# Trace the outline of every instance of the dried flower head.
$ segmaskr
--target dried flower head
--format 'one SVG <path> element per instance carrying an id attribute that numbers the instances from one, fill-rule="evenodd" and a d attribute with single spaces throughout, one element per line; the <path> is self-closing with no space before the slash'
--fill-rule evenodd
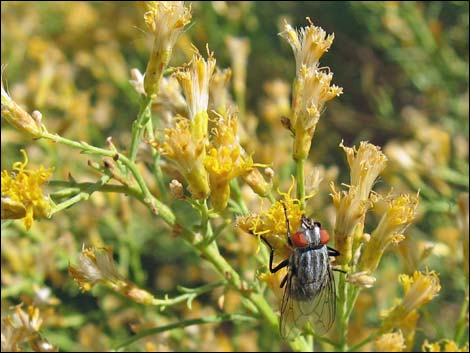
<path id="1" fill-rule="evenodd" d="M 43 195 L 42 188 L 51 175 L 53 168 L 46 169 L 41 165 L 38 170 L 32 170 L 26 169 L 28 162 L 28 157 L 25 150 L 21 149 L 24 158 L 24 162 L 15 162 L 12 167 L 13 172 L 9 172 L 4 169 L 1 174 L 2 212 L 2 219 L 22 219 L 26 229 L 30 228 L 34 219 L 46 218 L 50 216 L 53 204 L 51 200 Z"/>
<path id="2" fill-rule="evenodd" d="M 40 138 L 45 128 L 41 123 L 41 121 L 28 113 L 15 102 L 6 91 L 3 84 L 3 72 L 4 68 L 2 66 L 1 91 L 1 115 L 6 121 L 17 129 L 21 132 L 27 135 L 32 138 Z"/>
<path id="3" fill-rule="evenodd" d="M 190 8 L 185 7 L 183 1 L 151 1 L 149 2 L 140 2 L 140 4 L 146 11 L 144 15 L 144 19 L 147 26 L 154 36 L 154 41 L 152 53 L 147 66 L 144 82 L 145 91 L 149 97 L 157 93 L 160 81 L 164 70 L 167 66 L 171 57 L 172 51 L 177 39 L 191 19 L 191 12 Z"/>
<path id="4" fill-rule="evenodd" d="M 114 263 L 112 250 L 110 247 L 94 248 L 86 248 L 84 247 L 79 257 L 78 263 L 78 267 L 69 266 L 69 273 L 77 283 L 83 291 L 88 291 L 97 284 L 102 284 L 138 303 L 146 305 L 153 305 L 157 300 L 148 292 L 139 288 L 133 283 L 123 278 L 118 272 Z"/>

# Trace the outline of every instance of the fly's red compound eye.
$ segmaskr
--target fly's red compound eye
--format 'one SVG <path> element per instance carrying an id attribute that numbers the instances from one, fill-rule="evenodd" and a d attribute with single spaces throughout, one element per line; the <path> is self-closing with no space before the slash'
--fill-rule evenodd
<path id="1" fill-rule="evenodd" d="M 323 229 L 320 229 L 320 243 L 323 244 L 327 244 L 329 242 L 330 236 L 327 230 Z"/>
<path id="2" fill-rule="evenodd" d="M 295 232 L 291 237 L 292 242 L 294 245 L 296 247 L 300 248 L 308 246 L 308 242 L 304 232 Z"/>

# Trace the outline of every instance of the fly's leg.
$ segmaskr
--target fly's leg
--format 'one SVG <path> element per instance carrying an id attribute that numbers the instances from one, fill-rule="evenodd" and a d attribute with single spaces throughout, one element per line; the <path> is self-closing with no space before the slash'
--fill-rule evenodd
<path id="1" fill-rule="evenodd" d="M 274 250 L 270 243 L 263 237 L 260 238 L 267 244 L 270 249 L 270 254 L 269 269 L 271 273 L 275 273 L 277 272 L 281 269 L 289 265 L 289 259 L 286 259 L 273 268 Z"/>
<path id="2" fill-rule="evenodd" d="M 280 284 L 280 288 L 283 288 L 285 285 L 287 281 L 288 277 L 288 275 L 285 275 L 285 276 L 281 282 Z"/>
<path id="3" fill-rule="evenodd" d="M 328 256 L 331 256 L 336 257 L 340 255 L 339 251 L 338 251 L 335 249 L 331 248 L 327 246 L 328 252 Z M 340 272 L 344 274 L 347 274 L 347 272 L 343 270 L 335 268 L 332 268 L 333 271 Z"/>
<path id="4" fill-rule="evenodd" d="M 328 255 L 331 256 L 332 256 L 336 257 L 340 255 L 339 251 L 336 250 L 327 246 L 328 251 Z"/>
<path id="5" fill-rule="evenodd" d="M 285 203 L 283 202 L 281 202 L 283 207 L 285 216 L 286 224 L 287 235 L 288 243 L 291 247 L 292 246 L 290 230 L 290 224 L 287 213 L 287 209 Z"/>

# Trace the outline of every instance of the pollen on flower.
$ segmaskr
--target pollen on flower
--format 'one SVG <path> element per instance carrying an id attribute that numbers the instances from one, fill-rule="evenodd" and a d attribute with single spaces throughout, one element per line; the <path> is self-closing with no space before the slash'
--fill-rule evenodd
<path id="1" fill-rule="evenodd" d="M 15 162 L 12 167 L 13 173 L 3 170 L 1 174 L 2 210 L 2 217 L 9 218 L 18 219 L 22 218 L 26 229 L 30 228 L 34 219 L 44 218 L 49 217 L 52 207 L 52 201 L 43 195 L 42 188 L 46 181 L 51 177 L 53 168 L 45 169 L 42 165 L 36 170 L 25 169 L 28 163 L 28 157 L 25 150 L 20 150 L 24 157 L 24 162 Z"/>

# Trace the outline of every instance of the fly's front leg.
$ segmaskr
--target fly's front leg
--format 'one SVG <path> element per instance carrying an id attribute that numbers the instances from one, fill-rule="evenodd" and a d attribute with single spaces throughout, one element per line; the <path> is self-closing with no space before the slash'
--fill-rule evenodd
<path id="1" fill-rule="evenodd" d="M 274 250 L 273 248 L 267 240 L 263 237 L 260 238 L 267 244 L 270 249 L 270 254 L 269 269 L 271 273 L 275 273 L 279 271 L 281 269 L 289 265 L 289 259 L 286 259 L 273 268 Z"/>
<path id="2" fill-rule="evenodd" d="M 281 202 L 283 207 L 285 216 L 286 224 L 287 235 L 288 243 L 291 247 L 292 245 L 290 230 L 290 224 L 287 213 L 287 209 L 285 203 L 283 202 Z"/>

